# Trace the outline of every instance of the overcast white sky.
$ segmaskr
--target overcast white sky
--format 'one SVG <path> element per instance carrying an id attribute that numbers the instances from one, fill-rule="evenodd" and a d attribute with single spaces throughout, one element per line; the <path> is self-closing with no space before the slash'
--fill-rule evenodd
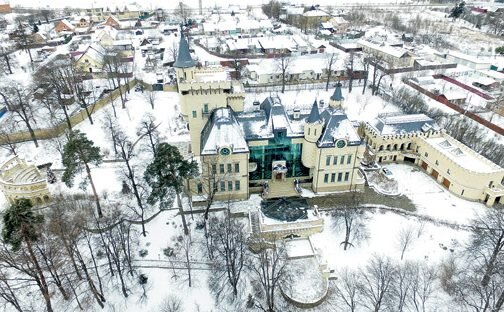
<path id="1" fill-rule="evenodd" d="M 77 1 L 59 0 L 7 0 L 12 6 L 21 5 L 19 6 L 42 7 L 57 7 L 62 8 L 67 6 L 72 7 L 100 7 L 122 5 L 133 3 L 135 1 L 121 0 L 81 0 Z M 233 5 L 239 5 L 244 6 L 249 5 L 260 5 L 269 1 L 270 0 L 202 0 L 204 7 L 224 6 Z M 140 7 L 147 9 L 159 7 L 170 9 L 175 7 L 180 2 L 177 0 L 146 0 L 144 1 L 136 1 Z M 290 3 L 297 4 L 313 5 L 317 4 L 324 5 L 334 5 L 337 3 L 333 0 L 291 0 Z M 343 3 L 394 3 L 399 2 L 398 0 L 348 0 Z M 198 8 L 198 0 L 184 0 L 183 2 L 187 5 L 193 8 Z M 6 1 L 4 0 L 0 0 L 0 3 Z M 401 0 L 400 2 L 405 2 L 405 0 Z"/>

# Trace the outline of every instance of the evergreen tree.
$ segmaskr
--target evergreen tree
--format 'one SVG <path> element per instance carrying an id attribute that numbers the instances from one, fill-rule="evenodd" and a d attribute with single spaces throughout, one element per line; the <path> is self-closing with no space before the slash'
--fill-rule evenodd
<path id="1" fill-rule="evenodd" d="M 33 33 L 38 33 L 39 32 L 39 28 L 37 24 L 34 24 L 33 27 Z"/>
<path id="2" fill-rule="evenodd" d="M 83 168 L 85 168 L 88 179 L 91 185 L 97 208 L 98 215 L 100 218 L 103 216 L 100 203 L 92 177 L 90 167 L 89 169 L 89 164 L 93 164 L 97 165 L 102 162 L 102 158 L 99 147 L 94 146 L 94 143 L 86 137 L 86 135 L 77 130 L 71 132 L 69 139 L 64 148 L 63 158 L 62 162 L 65 167 L 65 170 L 63 174 L 62 180 L 68 187 L 72 187 L 74 178 L 76 174 L 81 172 Z"/>
<path id="3" fill-rule="evenodd" d="M 23 198 L 18 200 L 9 208 L 4 212 L 3 217 L 2 239 L 11 246 L 14 251 L 19 251 L 23 243 L 25 244 L 29 259 L 33 266 L 34 271 L 33 275 L 42 293 L 46 303 L 47 311 L 51 312 L 53 311 L 50 298 L 48 285 L 34 250 L 33 243 L 38 239 L 37 226 L 43 223 L 43 216 L 33 213 L 31 201 Z"/>
<path id="4" fill-rule="evenodd" d="M 148 165 L 144 174 L 145 180 L 152 190 L 147 201 L 151 204 L 159 202 L 162 207 L 170 206 L 173 201 L 173 195 L 175 195 L 177 200 L 177 204 L 180 209 L 186 235 L 188 234 L 188 230 L 182 210 L 181 204 L 180 193 L 182 192 L 185 180 L 196 176 L 198 172 L 198 166 L 196 162 L 184 160 L 182 156 L 177 148 L 166 143 L 160 143 L 155 153 L 153 162 Z"/>
<path id="5" fill-rule="evenodd" d="M 57 179 L 53 171 L 49 168 L 47 168 L 46 173 L 47 178 L 47 182 L 50 184 L 54 184 L 57 180 Z"/>
<path id="6" fill-rule="evenodd" d="M 458 3 L 457 3 L 455 7 L 451 10 L 449 17 L 453 18 L 453 20 L 454 20 L 462 16 L 465 11 L 465 3 L 466 2 L 462 1 Z"/>

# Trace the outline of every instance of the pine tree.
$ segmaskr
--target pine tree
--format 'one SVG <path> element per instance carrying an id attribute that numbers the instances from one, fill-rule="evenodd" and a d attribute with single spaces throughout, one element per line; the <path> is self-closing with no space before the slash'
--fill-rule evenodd
<path id="1" fill-rule="evenodd" d="M 37 24 L 34 24 L 33 27 L 33 33 L 38 33 L 39 32 L 39 28 Z"/>
<path id="2" fill-rule="evenodd" d="M 182 210 L 181 204 L 180 193 L 182 192 L 185 180 L 196 176 L 198 172 L 198 166 L 196 162 L 184 160 L 182 156 L 177 148 L 166 143 L 161 143 L 156 150 L 153 162 L 148 165 L 144 174 L 145 180 L 152 190 L 147 202 L 151 204 L 160 203 L 160 206 L 170 206 L 173 200 L 173 195 L 172 191 L 174 191 L 177 199 L 177 206 Z M 182 218 L 186 235 L 188 234 L 188 230 L 183 213 L 181 210 Z"/>
<path id="3" fill-rule="evenodd" d="M 47 178 L 47 182 L 50 184 L 54 184 L 57 180 L 57 179 L 53 171 L 49 168 L 47 168 L 46 173 Z"/>
<path id="4" fill-rule="evenodd" d="M 65 167 L 65 170 L 63 174 L 62 180 L 68 187 L 72 187 L 74 178 L 76 174 L 81 172 L 83 168 L 85 168 L 88 179 L 91 185 L 97 208 L 98 215 L 100 218 L 103 216 L 100 203 L 92 177 L 90 167 L 89 169 L 89 164 L 93 164 L 97 165 L 102 162 L 102 158 L 99 147 L 94 146 L 94 143 L 86 137 L 86 135 L 77 130 L 71 133 L 68 141 L 64 148 L 63 158 L 62 162 Z"/>
<path id="5" fill-rule="evenodd" d="M 9 208 L 5 212 L 3 216 L 3 222 L 2 237 L 5 242 L 10 245 L 14 251 L 19 251 L 24 242 L 26 249 L 34 270 L 34 277 L 42 293 L 46 303 L 47 311 L 51 312 L 53 311 L 49 293 L 49 288 L 33 247 L 32 243 L 38 240 L 37 226 L 43 223 L 44 220 L 42 215 L 33 213 L 31 201 L 23 198 L 18 200 Z"/>

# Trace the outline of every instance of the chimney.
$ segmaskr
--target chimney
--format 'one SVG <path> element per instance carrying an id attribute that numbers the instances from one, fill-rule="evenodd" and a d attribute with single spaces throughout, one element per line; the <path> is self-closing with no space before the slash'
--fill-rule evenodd
<path id="1" fill-rule="evenodd" d="M 253 111 L 259 111 L 260 109 L 260 102 L 258 101 L 254 101 L 253 104 Z"/>
<path id="2" fill-rule="evenodd" d="M 295 120 L 299 120 L 300 118 L 300 110 L 299 108 L 295 108 L 293 111 L 293 117 Z"/>

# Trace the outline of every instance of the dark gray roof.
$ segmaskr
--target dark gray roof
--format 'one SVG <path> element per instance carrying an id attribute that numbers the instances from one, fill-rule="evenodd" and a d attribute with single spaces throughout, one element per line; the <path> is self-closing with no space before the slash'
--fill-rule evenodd
<path id="1" fill-rule="evenodd" d="M 189 47 L 188 43 L 184 35 L 182 30 L 181 33 L 179 46 L 177 58 L 173 66 L 176 68 L 187 68 L 192 67 L 196 65 L 196 63 L 192 58 L 190 54 Z"/>
<path id="2" fill-rule="evenodd" d="M 375 128 L 379 134 L 383 135 L 404 134 L 420 132 L 424 132 L 430 130 L 430 129 L 439 130 L 438 126 L 434 120 L 424 114 L 413 114 L 409 115 L 405 114 L 385 114 L 379 116 L 370 124 Z"/>
<path id="3" fill-rule="evenodd" d="M 333 94 L 330 98 L 331 100 L 338 101 L 342 101 L 344 98 L 343 99 L 341 87 L 342 86 L 340 82 L 339 81 L 336 85 L 336 87 Z"/>
<path id="4" fill-rule="evenodd" d="M 316 122 L 320 121 L 320 117 L 317 101 L 315 100 L 312 107 L 310 114 L 307 120 L 307 123 L 316 123 Z"/>
<path id="5" fill-rule="evenodd" d="M 334 147 L 337 139 L 342 139 L 346 140 L 348 145 L 357 145 L 361 144 L 361 140 L 359 136 L 351 123 L 345 113 L 341 110 L 329 107 L 322 112 L 320 116 L 324 123 L 323 131 L 322 135 L 317 143 L 319 147 Z"/>

